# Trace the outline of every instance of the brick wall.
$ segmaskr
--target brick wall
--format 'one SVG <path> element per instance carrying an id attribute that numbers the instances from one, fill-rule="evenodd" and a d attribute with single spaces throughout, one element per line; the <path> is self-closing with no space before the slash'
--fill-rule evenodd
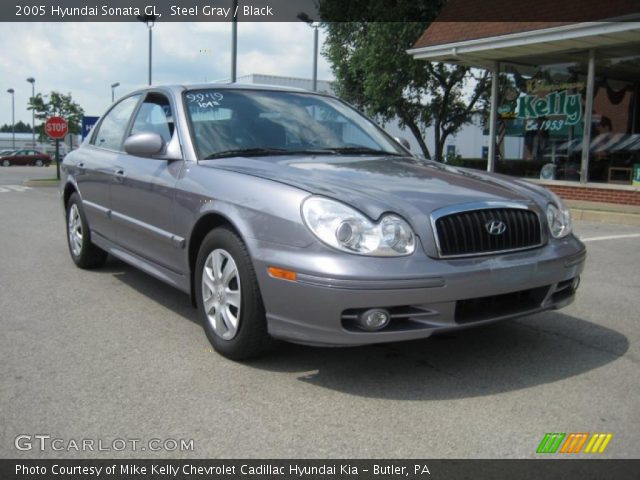
<path id="1" fill-rule="evenodd" d="M 545 187 L 553 191 L 561 197 L 566 199 L 590 201 L 640 206 L 640 191 L 607 189 L 603 188 L 560 186 L 545 184 Z"/>

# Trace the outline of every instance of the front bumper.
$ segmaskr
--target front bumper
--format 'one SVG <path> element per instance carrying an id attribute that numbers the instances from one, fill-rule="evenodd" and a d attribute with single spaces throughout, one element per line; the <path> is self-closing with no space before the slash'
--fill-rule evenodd
<path id="1" fill-rule="evenodd" d="M 573 301 L 578 278 L 584 267 L 586 252 L 584 245 L 572 235 L 565 239 L 552 241 L 542 247 L 527 251 L 473 258 L 438 260 L 426 256 L 419 247 L 411 257 L 387 258 L 362 257 L 335 252 L 321 245 L 300 249 L 257 241 L 248 241 L 266 310 L 269 333 L 274 337 L 293 342 L 314 345 L 350 346 L 425 338 L 432 334 L 471 327 L 551 309 L 564 307 Z M 362 331 L 352 322 L 358 313 L 371 308 L 384 308 L 392 313 L 392 321 L 383 330 L 372 332 Z M 267 270 L 271 265 L 297 272 L 297 281 L 289 281 L 271 277 Z"/>

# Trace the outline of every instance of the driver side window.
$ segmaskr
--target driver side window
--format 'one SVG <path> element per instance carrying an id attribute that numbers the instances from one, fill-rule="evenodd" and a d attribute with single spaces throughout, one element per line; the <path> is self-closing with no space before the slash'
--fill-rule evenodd
<path id="1" fill-rule="evenodd" d="M 145 99 L 137 113 L 132 127 L 131 134 L 146 133 L 156 133 L 162 137 L 165 143 L 170 143 L 173 134 L 174 124 L 171 106 L 168 99 L 163 95 L 155 93 L 151 93 Z"/>
<path id="2" fill-rule="evenodd" d="M 121 101 L 109 111 L 102 121 L 97 132 L 93 137 L 91 143 L 98 147 L 113 150 L 120 151 L 126 130 L 133 112 L 141 95 L 135 95 L 126 98 Z"/>

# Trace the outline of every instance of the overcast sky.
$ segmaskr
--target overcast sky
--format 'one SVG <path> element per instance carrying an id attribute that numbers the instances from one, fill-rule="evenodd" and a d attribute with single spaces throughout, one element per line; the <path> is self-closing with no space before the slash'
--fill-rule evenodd
<path id="1" fill-rule="evenodd" d="M 100 116 L 111 103 L 111 84 L 117 82 L 121 84 L 116 90 L 116 97 L 147 84 L 148 66 L 148 35 L 146 26 L 137 22 L 123 23 L 0 23 L 0 84 L 2 96 L 0 103 L 0 124 L 11 124 L 11 95 L 5 92 L 10 88 L 15 89 L 15 120 L 31 124 L 31 112 L 26 109 L 32 86 L 25 79 L 34 76 L 36 92 L 45 94 L 54 90 L 70 94 L 84 109 L 86 115 Z M 153 84 L 182 83 L 199 83 L 230 78 L 230 54 L 231 24 L 219 22 L 203 23 L 158 23 L 153 29 Z M 255 73 L 311 78 L 313 43 L 313 30 L 304 23 L 242 23 L 238 24 L 238 76 Z M 320 54 L 318 72 L 318 79 L 332 79 L 331 69 Z M 324 36 L 321 30 L 319 42 L 322 46 Z"/>

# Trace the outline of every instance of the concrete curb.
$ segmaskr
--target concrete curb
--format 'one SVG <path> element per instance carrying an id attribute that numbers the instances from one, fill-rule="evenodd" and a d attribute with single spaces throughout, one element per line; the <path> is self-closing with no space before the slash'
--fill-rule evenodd
<path id="1" fill-rule="evenodd" d="M 625 213 L 601 210 L 592 210 L 572 208 L 571 213 L 574 220 L 579 220 L 597 222 L 615 224 L 619 224 L 636 226 L 640 226 L 640 214 Z"/>

